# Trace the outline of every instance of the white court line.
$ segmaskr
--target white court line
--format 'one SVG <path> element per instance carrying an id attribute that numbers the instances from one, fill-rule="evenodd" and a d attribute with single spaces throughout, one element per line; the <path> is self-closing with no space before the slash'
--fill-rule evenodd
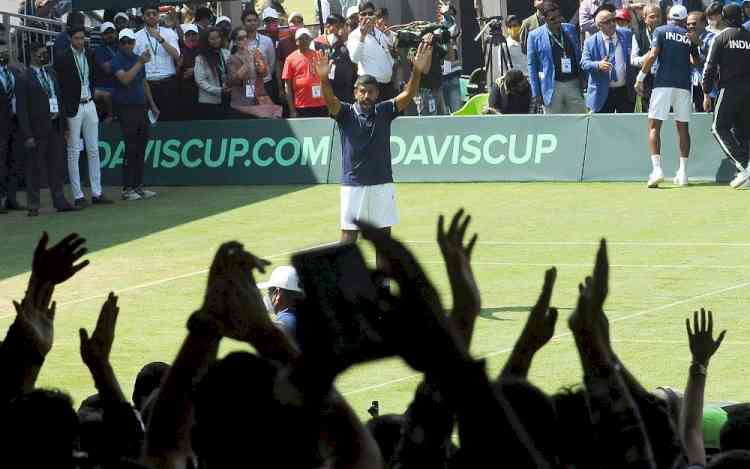
<path id="1" fill-rule="evenodd" d="M 736 290 L 750 286 L 750 280 L 730 287 L 712 291 L 688 298 L 628 315 L 617 318 L 610 319 L 610 323 L 622 321 L 671 308 L 677 306 L 731 291 Z M 381 388 L 423 376 L 423 373 L 419 373 L 388 381 L 376 385 L 372 385 L 351 391 L 342 393 L 345 396 L 352 395 Z M 479 358 L 484 359 L 507 353 L 512 351 L 512 347 L 492 352 L 479 357 Z M 551 340 L 555 340 L 570 336 L 573 333 L 568 332 L 556 335 Z"/>
<path id="2" fill-rule="evenodd" d="M 171 282 L 177 280 L 188 278 L 208 273 L 209 269 L 204 269 L 187 273 L 176 276 L 161 279 L 116 290 L 112 290 L 118 295 L 128 292 L 147 288 Z M 91 300 L 105 298 L 109 292 L 105 293 L 77 299 L 58 304 L 58 306 L 65 306 L 83 303 Z M 295 250 L 280 253 L 269 256 L 263 257 L 265 259 L 273 259 L 293 254 L 301 250 Z M 321 248 L 337 243 L 332 242 L 310 247 L 309 249 Z M 15 314 L 0 315 L 0 320 L 15 316 Z"/>
<path id="3" fill-rule="evenodd" d="M 611 241 L 607 240 L 607 246 L 630 246 L 653 247 L 750 247 L 750 243 L 718 242 L 653 242 L 631 241 Z M 599 246 L 599 241 L 512 241 L 508 240 L 484 241 L 480 237 L 476 243 L 480 245 L 497 245 L 520 246 Z M 408 244 L 431 244 L 438 245 L 435 240 L 428 241 L 414 240 L 403 241 Z"/>
<path id="4" fill-rule="evenodd" d="M 634 268 L 657 269 L 689 269 L 694 268 L 727 270 L 746 269 L 750 269 L 750 264 L 738 265 L 712 265 L 690 264 L 680 264 L 676 265 L 666 264 L 610 264 L 610 268 Z M 591 263 L 557 263 L 553 262 L 541 263 L 505 262 L 481 261 L 471 261 L 472 265 L 504 266 L 509 267 L 539 267 L 548 268 L 552 266 L 558 267 L 591 268 Z M 444 264 L 444 261 L 420 261 L 424 264 Z"/>
<path id="5" fill-rule="evenodd" d="M 660 340 L 656 339 L 652 340 L 645 339 L 641 340 L 635 339 L 612 339 L 611 341 L 614 343 L 631 343 L 644 344 L 667 345 L 688 345 L 688 340 Z M 750 342 L 738 341 L 723 341 L 722 344 L 724 346 L 731 345 L 742 346 L 746 346 L 750 345 Z"/>

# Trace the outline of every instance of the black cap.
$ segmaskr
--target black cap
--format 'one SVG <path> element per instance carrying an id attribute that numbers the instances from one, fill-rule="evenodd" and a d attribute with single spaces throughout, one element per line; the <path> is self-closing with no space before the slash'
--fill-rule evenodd
<path id="1" fill-rule="evenodd" d="M 736 4 L 728 4 L 723 7 L 722 12 L 722 17 L 728 25 L 735 27 L 739 27 L 742 23 L 743 15 L 741 7 Z"/>

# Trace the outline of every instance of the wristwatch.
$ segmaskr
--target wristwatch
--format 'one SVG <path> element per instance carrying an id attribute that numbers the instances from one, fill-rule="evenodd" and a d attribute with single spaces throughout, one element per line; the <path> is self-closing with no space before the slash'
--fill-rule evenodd
<path id="1" fill-rule="evenodd" d="M 696 375 L 701 375 L 706 376 L 707 374 L 707 368 L 706 366 L 699 363 L 693 362 L 690 367 L 689 372 L 691 376 Z"/>

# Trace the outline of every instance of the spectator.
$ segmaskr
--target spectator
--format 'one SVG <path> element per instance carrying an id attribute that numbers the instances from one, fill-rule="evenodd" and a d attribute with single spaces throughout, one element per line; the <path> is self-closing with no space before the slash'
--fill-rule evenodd
<path id="1" fill-rule="evenodd" d="M 462 107 L 463 103 L 461 93 L 460 80 L 463 70 L 457 40 L 461 33 L 455 19 L 456 11 L 452 6 L 444 8 L 439 8 L 437 20 L 451 33 L 451 39 L 446 56 L 443 61 L 441 93 L 444 104 L 445 112 L 449 114 L 456 112 Z"/>
<path id="2" fill-rule="evenodd" d="M 346 9 L 346 22 L 347 28 L 346 37 L 350 36 L 352 32 L 356 30 L 359 26 L 359 5 L 354 5 Z"/>
<path id="3" fill-rule="evenodd" d="M 275 10 L 279 15 L 280 19 L 282 18 L 287 19 L 287 13 L 283 5 L 284 0 L 263 0 L 263 8 L 264 10 L 268 8 Z"/>
<path id="4" fill-rule="evenodd" d="M 67 168 L 75 205 L 82 208 L 87 205 L 81 186 L 79 162 L 81 150 L 81 135 L 83 135 L 87 157 L 89 177 L 92 195 L 91 204 L 108 204 L 112 203 L 102 192 L 99 152 L 99 121 L 94 100 L 94 85 L 93 81 L 95 62 L 92 52 L 85 49 L 85 35 L 83 27 L 70 28 L 71 48 L 59 54 L 55 63 L 55 68 L 62 94 L 62 117 L 67 119 L 67 129 L 69 133 L 67 140 Z"/>
<path id="5" fill-rule="evenodd" d="M 213 27 L 202 33 L 199 42 L 198 53 L 196 57 L 194 73 L 199 90 L 199 95 L 198 99 L 201 119 L 210 120 L 220 120 L 227 117 L 231 89 L 228 82 L 228 71 L 227 67 L 230 52 L 222 47 L 223 43 L 222 34 L 218 28 Z"/>
<path id="6" fill-rule="evenodd" d="M 723 24 L 722 15 L 722 5 L 719 1 L 715 1 L 707 8 L 705 12 L 708 25 L 706 29 L 710 32 L 717 34 L 727 27 Z"/>
<path id="7" fill-rule="evenodd" d="M 274 101 L 274 79 L 276 66 L 276 52 L 273 40 L 269 36 L 258 33 L 259 19 L 257 13 L 252 10 L 246 10 L 243 14 L 242 21 L 245 26 L 248 36 L 247 43 L 250 52 L 254 55 L 254 50 L 259 49 L 263 56 L 268 69 L 263 79 L 266 94 Z"/>
<path id="8" fill-rule="evenodd" d="M 606 5 L 616 10 L 617 9 L 622 8 L 622 0 L 582 0 L 579 7 L 579 24 L 581 31 L 585 33 L 586 38 L 598 32 L 598 28 L 595 21 L 596 15 L 601 7 Z"/>
<path id="9" fill-rule="evenodd" d="M 179 102 L 173 98 L 178 95 L 179 85 L 176 75 L 176 71 L 180 58 L 178 35 L 172 30 L 158 25 L 159 9 L 158 4 L 149 4 L 143 8 L 145 27 L 136 33 L 136 43 L 133 51 L 135 55 L 141 56 L 148 48 L 152 59 L 145 63 L 146 78 L 149 83 L 151 95 L 161 112 L 161 120 L 166 121 L 174 120 L 177 115 L 177 110 Z"/>
<path id="10" fill-rule="evenodd" d="M 396 34 L 389 30 L 390 25 L 389 18 L 389 10 L 386 8 L 377 8 L 375 11 L 376 24 L 376 28 L 380 31 L 384 33 L 387 38 L 389 42 L 389 47 L 393 47 L 396 38 Z M 438 22 L 442 22 L 442 18 L 438 17 Z"/>
<path id="11" fill-rule="evenodd" d="M 17 149 L 18 137 L 15 90 L 18 70 L 14 67 L 8 66 L 9 52 L 6 45 L 0 48 L 0 83 L 3 87 L 0 91 L 0 214 L 10 210 L 20 210 L 25 209 L 17 202 L 17 192 L 23 177 L 23 163 Z"/>
<path id="12" fill-rule="evenodd" d="M 94 54 L 95 65 L 94 72 L 95 99 L 99 105 L 104 110 L 105 122 L 111 123 L 113 116 L 112 104 L 111 97 L 114 86 L 114 76 L 111 70 L 111 60 L 117 52 L 116 28 L 113 23 L 107 22 L 101 25 L 100 30 L 102 38 L 102 44 L 95 49 Z"/>
<path id="13" fill-rule="evenodd" d="M 60 54 L 66 51 L 70 48 L 71 42 L 69 31 L 74 28 L 81 28 L 85 26 L 85 17 L 83 13 L 78 11 L 68 13 L 65 30 L 57 34 L 54 42 L 53 51 L 55 57 Z"/>
<path id="14" fill-rule="evenodd" d="M 488 101 L 489 113 L 506 114 L 528 114 L 531 107 L 531 90 L 528 80 L 520 70 L 510 70 L 501 78 L 491 85 L 490 95 Z"/>
<path id="15" fill-rule="evenodd" d="M 615 20 L 617 27 L 632 30 L 632 18 L 629 9 L 623 8 L 619 8 L 615 13 Z"/>
<path id="16" fill-rule="evenodd" d="M 339 0 L 320 0 L 320 2 L 314 2 L 314 10 L 315 18 L 325 24 L 330 16 L 330 15 L 335 14 L 341 16 L 344 12 L 342 8 L 341 4 Z M 319 4 L 322 9 L 322 17 L 321 15 L 321 11 L 319 11 Z"/>
<path id="17" fill-rule="evenodd" d="M 704 96 L 702 88 L 703 74 L 704 66 L 708 56 L 709 51 L 715 35 L 706 29 L 705 14 L 700 11 L 695 11 L 688 14 L 687 22 L 688 36 L 693 44 L 698 48 L 698 55 L 699 61 L 691 64 L 692 98 L 695 112 L 704 112 L 703 100 Z M 716 91 L 712 90 L 714 95 L 713 98 L 716 98 Z"/>
<path id="18" fill-rule="evenodd" d="M 335 13 L 330 15 L 326 21 L 326 34 L 316 38 L 316 47 L 325 51 L 328 55 L 330 61 L 332 77 L 329 76 L 336 97 L 345 102 L 351 102 L 353 99 L 353 87 L 356 76 L 355 66 L 351 60 L 347 45 L 346 29 L 344 17 Z"/>
<path id="19" fill-rule="evenodd" d="M 654 39 L 655 29 L 661 25 L 661 9 L 656 5 L 648 5 L 643 9 L 644 27 L 640 28 L 638 33 L 633 35 L 633 41 L 631 48 L 630 65 L 636 69 L 640 69 L 646 56 L 651 49 Z M 642 112 L 648 111 L 650 99 L 653 88 L 653 73 L 647 76 L 643 84 L 643 94 L 639 97 L 642 103 Z"/>
<path id="20" fill-rule="evenodd" d="M 661 10 L 662 18 L 667 18 L 667 14 L 673 5 L 681 5 L 685 7 L 689 13 L 695 11 L 704 11 L 704 8 L 702 0 L 659 0 L 659 6 Z"/>
<path id="21" fill-rule="evenodd" d="M 141 56 L 134 54 L 136 35 L 131 29 L 125 29 L 119 32 L 119 51 L 112 61 L 112 70 L 117 80 L 113 94 L 113 104 L 121 129 L 125 144 L 123 171 L 123 182 L 122 199 L 129 201 L 147 199 L 156 196 L 155 192 L 143 188 L 143 180 L 145 153 L 149 135 L 149 120 L 146 109 L 147 105 L 155 119 L 159 116 L 159 109 L 151 93 L 149 84 L 146 78 L 145 66 L 151 59 L 151 49 L 146 49 Z"/>
<path id="22" fill-rule="evenodd" d="M 364 2 L 359 9 L 359 27 L 350 34 L 347 43 L 352 61 L 357 65 L 357 72 L 359 76 L 369 75 L 374 77 L 378 81 L 379 91 L 379 100 L 384 101 L 392 98 L 397 94 L 392 82 L 392 77 L 394 61 L 389 49 L 389 41 L 382 31 L 375 28 L 375 8 L 372 2 Z"/>
<path id="23" fill-rule="evenodd" d="M 541 10 L 544 0 L 533 0 L 534 13 L 528 17 L 524 19 L 521 25 L 519 34 L 521 47 L 521 49 L 525 55 L 528 50 L 528 36 L 530 32 L 544 24 L 544 19 Z"/>
<path id="24" fill-rule="evenodd" d="M 294 12 L 289 15 L 289 25 L 288 29 L 289 35 L 278 42 L 277 49 L 277 58 L 282 71 L 288 56 L 297 49 L 296 33 L 299 29 L 304 27 L 304 19 L 300 12 Z"/>
<path id="25" fill-rule="evenodd" d="M 528 76 L 528 64 L 526 56 L 526 49 L 524 49 L 519 41 L 520 39 L 521 23 L 519 19 L 516 15 L 509 15 L 506 20 L 505 24 L 506 30 L 506 43 L 507 41 L 509 55 L 512 63 L 512 69 L 520 70 L 524 76 Z"/>
<path id="26" fill-rule="evenodd" d="M 630 98 L 629 90 L 634 85 L 634 81 L 629 81 L 633 76 L 629 71 L 629 60 L 632 43 L 632 32 L 624 28 L 618 28 L 615 24 L 614 15 L 606 10 L 602 10 L 594 18 L 599 31 L 588 38 L 584 45 L 581 63 L 582 70 L 588 74 L 588 83 L 586 99 L 587 107 L 594 113 L 632 113 L 634 109 L 634 103 Z"/>
<path id="27" fill-rule="evenodd" d="M 585 106 L 581 91 L 579 66 L 581 53 L 578 47 L 577 35 L 573 26 L 564 22 L 557 3 L 545 1 L 541 8 L 546 23 L 529 34 L 527 56 L 530 81 L 534 103 L 543 103 L 545 114 L 585 114 Z"/>
<path id="28" fill-rule="evenodd" d="M 130 18 L 127 13 L 123 12 L 119 12 L 114 15 L 113 21 L 116 27 L 117 33 L 123 29 L 130 27 Z"/>
<path id="29" fill-rule="evenodd" d="M 194 119 L 194 112 L 197 107 L 198 101 L 198 88 L 194 74 L 195 62 L 198 51 L 199 35 L 198 27 L 193 23 L 181 25 L 183 32 L 183 43 L 180 54 L 181 60 L 177 75 L 179 79 L 179 93 L 181 104 L 176 120 L 186 121 Z"/>
<path id="30" fill-rule="evenodd" d="M 262 54 L 258 48 L 250 50 L 248 46 L 248 32 L 241 28 L 236 28 L 234 35 L 234 41 L 235 45 L 228 63 L 229 71 L 229 83 L 231 87 L 231 108 L 241 114 L 264 118 L 281 118 L 283 111 L 282 107 L 273 103 L 267 95 L 263 83 L 263 78 L 266 74 L 267 66 Z"/>
<path id="31" fill-rule="evenodd" d="M 229 45 L 229 36 L 231 35 L 232 29 L 231 19 L 226 16 L 221 16 L 216 19 L 215 26 L 221 33 L 223 40 L 223 47 L 228 49 Z"/>
<path id="32" fill-rule="evenodd" d="M 61 107 L 63 95 L 54 72 L 48 65 L 50 61 L 49 53 L 45 45 L 41 43 L 30 44 L 31 64 L 23 73 L 17 76 L 15 91 L 16 95 L 16 106 L 20 137 L 26 151 L 25 161 L 28 209 L 28 217 L 39 216 L 42 165 L 44 165 L 54 206 L 58 212 L 70 212 L 80 210 L 66 200 L 63 191 L 64 171 L 62 149 L 64 145 L 63 134 L 67 132 L 67 120 L 60 114 L 65 110 Z"/>
<path id="33" fill-rule="evenodd" d="M 136 378 L 133 389 L 132 397 L 132 401 L 136 410 L 141 412 L 143 409 L 149 396 L 160 387 L 164 377 L 169 370 L 169 364 L 162 362 L 151 362 L 141 368 Z"/>
<path id="34" fill-rule="evenodd" d="M 279 37 L 280 17 L 278 11 L 272 8 L 266 8 L 263 12 L 262 19 L 265 27 L 264 34 L 270 38 L 274 47 L 274 54 L 273 61 L 269 61 L 270 72 L 273 78 L 265 83 L 267 92 L 274 102 L 279 103 L 284 95 L 284 86 L 281 78 L 284 64 L 275 56 L 276 52 L 275 48 L 279 41 Z"/>
<path id="35" fill-rule="evenodd" d="M 258 284 L 258 288 L 262 290 L 266 290 L 273 306 L 276 317 L 274 322 L 291 338 L 296 339 L 298 316 L 297 307 L 304 298 L 304 292 L 300 285 L 299 277 L 295 269 L 290 266 L 279 266 L 274 269 L 268 282 Z"/>
<path id="36" fill-rule="evenodd" d="M 205 6 L 200 6 L 195 12 L 194 18 L 194 22 L 197 26 L 199 35 L 205 31 L 207 31 L 210 26 L 213 19 L 213 13 L 211 9 Z"/>
<path id="37" fill-rule="evenodd" d="M 315 52 L 310 49 L 312 34 L 307 28 L 301 28 L 295 34 L 298 50 L 289 55 L 285 63 L 282 78 L 286 84 L 286 92 L 289 108 L 290 117 L 326 117 L 328 114 L 322 94 L 321 79 L 315 70 L 314 64 Z"/>

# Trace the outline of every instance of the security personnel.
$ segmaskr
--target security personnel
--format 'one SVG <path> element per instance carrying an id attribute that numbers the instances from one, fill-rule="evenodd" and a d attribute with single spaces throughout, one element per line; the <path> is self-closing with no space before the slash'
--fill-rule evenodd
<path id="1" fill-rule="evenodd" d="M 705 67 L 702 85 L 704 96 L 704 108 L 710 111 L 711 101 L 709 94 L 718 75 L 719 81 L 718 85 L 719 93 L 715 106 L 712 132 L 727 156 L 733 160 L 739 171 L 736 177 L 731 181 L 730 186 L 737 189 L 750 187 L 750 172 L 748 168 L 748 146 L 750 142 L 750 84 L 750 32 L 742 27 L 742 11 L 737 4 L 730 4 L 723 7 L 722 18 L 728 28 L 716 36 L 710 49 Z"/>

